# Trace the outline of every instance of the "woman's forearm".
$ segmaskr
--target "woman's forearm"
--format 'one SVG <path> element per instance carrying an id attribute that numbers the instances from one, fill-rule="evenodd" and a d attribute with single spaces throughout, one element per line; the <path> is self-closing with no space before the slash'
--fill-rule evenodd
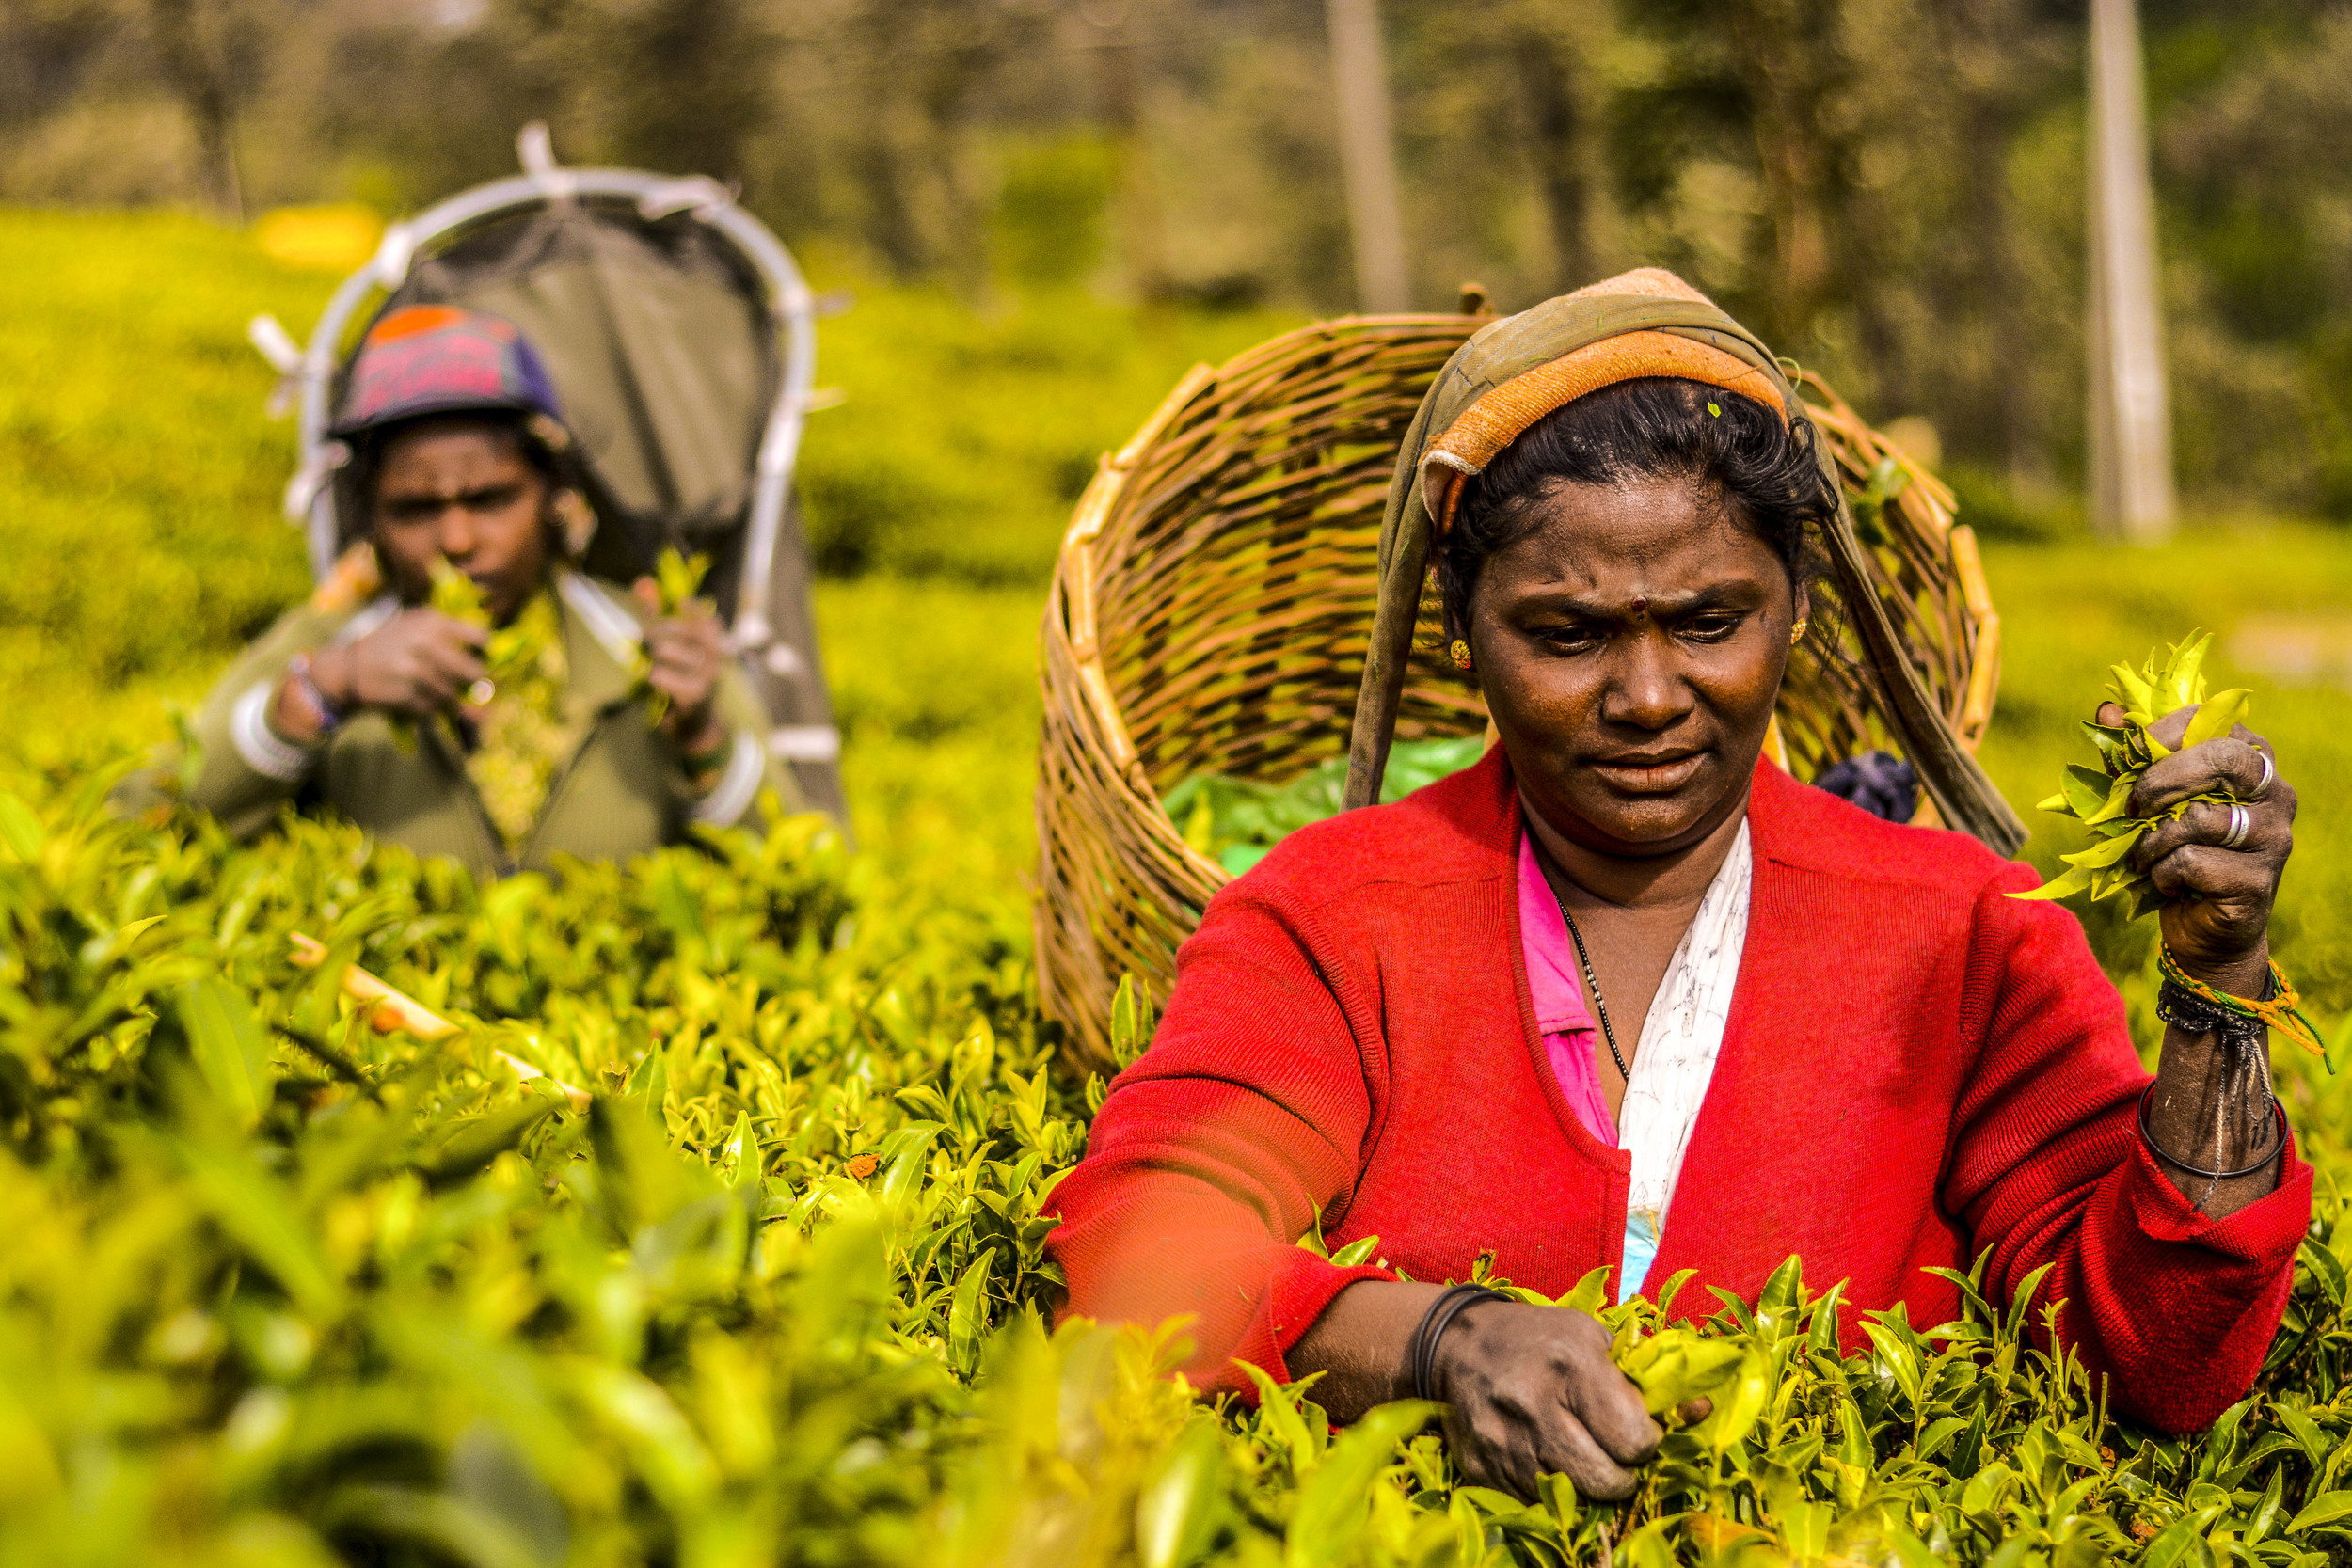
<path id="1" fill-rule="evenodd" d="M 1366 1279 L 1342 1289 L 1284 1357 L 1294 1378 L 1322 1371 L 1311 1397 L 1338 1423 L 1353 1422 L 1375 1405 L 1413 1396 L 1406 1360 L 1413 1332 L 1443 1286 Z"/>
<path id="2" fill-rule="evenodd" d="M 2267 1080 L 2265 1063 L 2230 1052 L 2216 1036 L 2195 1034 L 2176 1024 L 2167 1027 L 2147 1121 L 2159 1164 L 2181 1193 L 2211 1218 L 2220 1219 L 2271 1194 L 2279 1183 L 2280 1160 L 2273 1158 L 2253 1173 L 2219 1180 L 2184 1169 L 2184 1163 L 2208 1170 L 2235 1170 L 2273 1143 L 2276 1119 L 2261 1088 Z M 2269 975 L 2267 944 L 2225 972 L 2200 974 L 2197 977 L 2226 994 L 2261 997 Z"/>

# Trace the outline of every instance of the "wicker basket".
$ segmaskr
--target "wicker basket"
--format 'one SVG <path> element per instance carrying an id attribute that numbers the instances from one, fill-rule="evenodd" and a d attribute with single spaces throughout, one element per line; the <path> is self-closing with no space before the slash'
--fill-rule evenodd
<path id="1" fill-rule="evenodd" d="M 1397 449 L 1428 384 L 1482 320 L 1463 314 L 1345 318 L 1285 334 L 1216 369 L 1196 367 L 1119 453 L 1105 459 L 1074 510 L 1044 617 L 1036 946 L 1042 1006 L 1065 1026 L 1065 1056 L 1080 1070 L 1111 1067 L 1109 1007 L 1122 974 L 1166 998 L 1177 948 L 1229 873 L 1188 846 L 1161 805 L 1161 792 L 1202 770 L 1278 783 L 1345 751 L 1374 612 L 1378 530 Z M 1998 627 L 1969 529 L 1952 524 L 1950 492 L 1869 428 L 1819 377 L 1804 374 L 1799 388 L 1853 496 L 1890 455 L 1911 482 L 1884 505 L 1857 507 L 1857 521 L 1881 571 L 1881 594 L 1933 699 L 1971 750 L 1986 727 L 1998 677 Z M 1809 641 L 1792 662 L 1778 712 L 1779 757 L 1800 777 L 1872 747 L 1895 748 L 1865 680 Z M 1434 594 L 1426 603 L 1394 732 L 1399 740 L 1473 734 L 1486 723 L 1477 689 L 1438 653 Z"/>

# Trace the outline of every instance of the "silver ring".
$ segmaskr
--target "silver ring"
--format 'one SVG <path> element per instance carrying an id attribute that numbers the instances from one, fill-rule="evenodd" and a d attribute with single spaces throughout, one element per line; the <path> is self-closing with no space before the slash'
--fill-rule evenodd
<path id="1" fill-rule="evenodd" d="M 2233 850 L 2241 847 L 2249 837 L 2251 826 L 2251 815 L 2243 804 L 2232 803 L 2228 807 L 2230 814 L 2229 827 L 2219 843 L 2221 847 Z"/>
<path id="2" fill-rule="evenodd" d="M 2266 798 L 2276 778 L 2275 764 L 2269 753 L 2257 748 L 2256 754 L 2262 765 L 2263 770 L 2261 779 L 2246 798 L 2249 800 L 2258 801 Z"/>

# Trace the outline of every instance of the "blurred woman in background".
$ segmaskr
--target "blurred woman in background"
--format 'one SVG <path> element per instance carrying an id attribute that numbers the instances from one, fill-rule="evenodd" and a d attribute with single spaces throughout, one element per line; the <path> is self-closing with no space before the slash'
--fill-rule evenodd
<path id="1" fill-rule="evenodd" d="M 187 799 L 242 834 L 261 831 L 285 804 L 326 807 L 420 853 L 453 856 L 485 877 L 552 864 L 556 857 L 621 858 L 683 838 L 691 825 L 741 823 L 767 788 L 790 811 L 801 804 L 787 773 L 768 759 L 763 711 L 729 658 L 716 613 L 695 601 L 666 616 L 649 580 L 630 594 L 573 568 L 593 524 L 574 471 L 574 444 L 539 356 L 511 324 L 480 311 L 412 306 L 376 323 L 358 356 L 335 435 L 351 451 L 340 481 L 369 531 L 307 604 L 285 616 L 221 678 L 198 721 L 201 765 Z M 461 601 L 478 615 L 435 609 L 437 578 Z"/>

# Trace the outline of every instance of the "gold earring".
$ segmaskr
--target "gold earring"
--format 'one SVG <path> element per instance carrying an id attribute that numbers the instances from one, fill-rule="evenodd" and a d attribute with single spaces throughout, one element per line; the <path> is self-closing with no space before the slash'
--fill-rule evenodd
<path id="1" fill-rule="evenodd" d="M 1458 669 L 1467 672 L 1474 667 L 1473 657 L 1470 646 L 1465 640 L 1457 639 L 1450 643 L 1448 651 L 1452 661 Z"/>
<path id="2" fill-rule="evenodd" d="M 1791 647 L 1801 642 L 1804 636 L 1809 623 L 1808 618 L 1800 618 L 1793 626 L 1790 637 Z"/>

